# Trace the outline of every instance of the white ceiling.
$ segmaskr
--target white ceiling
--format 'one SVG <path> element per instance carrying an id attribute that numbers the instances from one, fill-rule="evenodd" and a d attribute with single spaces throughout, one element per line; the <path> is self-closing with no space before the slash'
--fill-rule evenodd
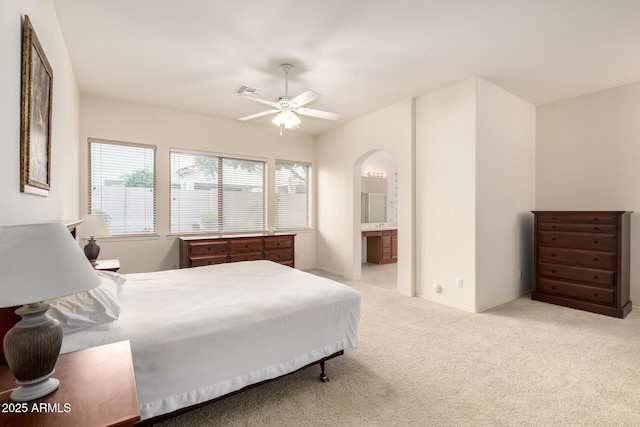
<path id="1" fill-rule="evenodd" d="M 421 95 L 452 82 L 478 75 L 534 104 L 539 105 L 633 82 L 640 81 L 640 0 L 254 0 L 219 1 L 215 0 L 53 0 L 81 92 L 234 119 L 270 108 L 238 97 L 233 91 L 242 84 L 262 90 L 261 98 L 275 102 L 284 92 L 284 79 L 278 65 L 287 62 L 296 66 L 289 79 L 289 94 L 293 96 L 311 88 L 323 96 L 307 107 L 340 113 L 337 123 L 304 116 L 299 132 L 319 134 L 357 117 L 402 100 Z M 258 124 L 270 125 L 271 116 L 253 121 Z"/>

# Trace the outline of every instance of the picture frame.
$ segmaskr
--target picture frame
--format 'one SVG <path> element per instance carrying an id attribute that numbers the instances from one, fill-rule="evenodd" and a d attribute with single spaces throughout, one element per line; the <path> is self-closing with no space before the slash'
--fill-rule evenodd
<path id="1" fill-rule="evenodd" d="M 53 71 L 29 18 L 25 14 L 23 28 L 21 100 L 21 107 L 20 192 L 44 196 L 48 196 L 50 192 L 51 162 L 51 136 L 52 114 Z"/>

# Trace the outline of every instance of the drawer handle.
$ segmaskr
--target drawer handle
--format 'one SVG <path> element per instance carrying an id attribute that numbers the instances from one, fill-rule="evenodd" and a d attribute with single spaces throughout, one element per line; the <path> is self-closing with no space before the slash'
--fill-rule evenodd
<path id="1" fill-rule="evenodd" d="M 597 244 L 600 242 L 597 240 L 595 240 L 594 243 Z"/>
<path id="2" fill-rule="evenodd" d="M 598 297 L 598 295 L 599 294 L 595 293 L 594 292 L 593 297 Z"/>
<path id="3" fill-rule="evenodd" d="M 599 230 L 599 227 L 598 226 L 594 226 L 594 230 Z"/>
<path id="4" fill-rule="evenodd" d="M 553 225 L 552 226 L 553 229 L 557 228 L 555 224 Z"/>
<path id="5" fill-rule="evenodd" d="M 554 220 L 558 219 L 556 217 L 552 217 L 552 220 L 556 221 Z"/>
<path id="6" fill-rule="evenodd" d="M 556 237 L 552 237 L 551 240 L 554 241 L 556 240 Z"/>
<path id="7" fill-rule="evenodd" d="M 551 286 L 551 289 L 554 290 L 556 289 L 556 286 Z"/>
<path id="8" fill-rule="evenodd" d="M 552 269 L 551 272 L 554 273 L 557 271 L 554 269 Z"/>
<path id="9" fill-rule="evenodd" d="M 598 221 L 600 219 L 596 217 L 595 219 L 594 217 L 594 221 Z"/>
<path id="10" fill-rule="evenodd" d="M 595 259 L 594 257 L 594 262 L 597 262 L 598 260 L 597 256 Z"/>
<path id="11" fill-rule="evenodd" d="M 594 274 L 593 279 L 598 279 L 598 277 L 599 276 L 595 275 Z"/>
<path id="12" fill-rule="evenodd" d="M 556 255 L 557 254 L 553 253 L 552 252 L 551 257 L 555 257 Z"/>

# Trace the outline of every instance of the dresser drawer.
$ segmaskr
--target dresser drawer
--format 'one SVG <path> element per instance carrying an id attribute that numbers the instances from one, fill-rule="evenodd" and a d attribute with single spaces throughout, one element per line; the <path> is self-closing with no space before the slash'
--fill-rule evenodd
<path id="1" fill-rule="evenodd" d="M 555 246 L 576 248 L 611 251 L 615 251 L 617 247 L 617 237 L 615 234 L 597 233 L 565 232 L 557 231 L 538 231 L 538 244 L 542 246 Z"/>
<path id="2" fill-rule="evenodd" d="M 249 253 L 230 255 L 230 261 L 232 262 L 247 261 L 259 260 L 263 259 L 261 251 L 256 253 Z"/>
<path id="3" fill-rule="evenodd" d="M 572 214 L 568 213 L 549 213 L 545 214 L 538 214 L 538 223 L 575 223 L 590 224 L 617 224 L 617 215 L 609 213 Z"/>
<path id="4" fill-rule="evenodd" d="M 264 239 L 265 250 L 268 250 L 284 248 L 291 248 L 293 244 L 293 238 L 289 237 L 269 237 Z"/>
<path id="5" fill-rule="evenodd" d="M 194 257 L 190 258 L 190 265 L 193 267 L 220 264 L 227 262 L 227 255 L 222 256 L 200 257 Z"/>
<path id="6" fill-rule="evenodd" d="M 228 243 L 225 239 L 225 241 L 201 242 L 193 242 L 189 244 L 189 252 L 191 257 L 208 256 L 224 255 L 226 256 L 228 248 Z"/>
<path id="7" fill-rule="evenodd" d="M 611 252 L 605 252 L 575 249 L 546 247 L 538 247 L 537 257 L 540 262 L 571 264 L 587 267 L 607 269 L 614 269 L 616 265 L 616 254 Z"/>
<path id="8" fill-rule="evenodd" d="M 555 231 L 570 231 L 583 232 L 606 233 L 617 234 L 617 224 L 603 224 L 581 223 L 538 223 L 538 230 Z"/>
<path id="9" fill-rule="evenodd" d="M 262 252 L 262 239 L 243 239 L 239 240 L 230 240 L 230 255 L 238 254 L 258 252 Z"/>
<path id="10" fill-rule="evenodd" d="M 280 262 L 280 263 L 293 260 L 293 251 L 290 249 L 285 249 L 281 250 L 275 250 L 265 251 L 265 259 L 276 262 Z"/>
<path id="11" fill-rule="evenodd" d="M 615 287 L 615 272 L 610 270 L 604 270 L 570 266 L 566 265 L 542 263 L 537 263 L 538 275 L 543 277 L 559 279 L 565 279 L 575 281 L 588 283 L 602 286 Z"/>
<path id="12" fill-rule="evenodd" d="M 539 278 L 537 284 L 537 291 L 541 293 L 553 294 L 566 297 L 579 299 L 591 302 L 610 305 L 614 305 L 616 301 L 616 296 L 615 289 L 610 289 L 559 281 L 550 280 Z"/>

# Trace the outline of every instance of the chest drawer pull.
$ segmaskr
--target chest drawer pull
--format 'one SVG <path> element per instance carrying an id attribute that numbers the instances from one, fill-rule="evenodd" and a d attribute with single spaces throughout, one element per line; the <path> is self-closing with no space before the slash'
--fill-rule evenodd
<path id="1" fill-rule="evenodd" d="M 597 262 L 598 260 L 597 256 L 595 259 L 594 257 L 594 262 Z"/>
<path id="2" fill-rule="evenodd" d="M 595 220 L 593 221 L 597 221 L 600 219 L 597 217 L 593 219 Z"/>
<path id="3" fill-rule="evenodd" d="M 594 243 L 597 244 L 600 242 L 597 240 L 595 240 Z"/>
<path id="4" fill-rule="evenodd" d="M 596 298 L 599 296 L 597 295 L 599 294 L 595 293 L 592 295 Z"/>
<path id="5" fill-rule="evenodd" d="M 552 237 L 551 240 L 554 241 L 556 240 L 556 237 Z"/>

